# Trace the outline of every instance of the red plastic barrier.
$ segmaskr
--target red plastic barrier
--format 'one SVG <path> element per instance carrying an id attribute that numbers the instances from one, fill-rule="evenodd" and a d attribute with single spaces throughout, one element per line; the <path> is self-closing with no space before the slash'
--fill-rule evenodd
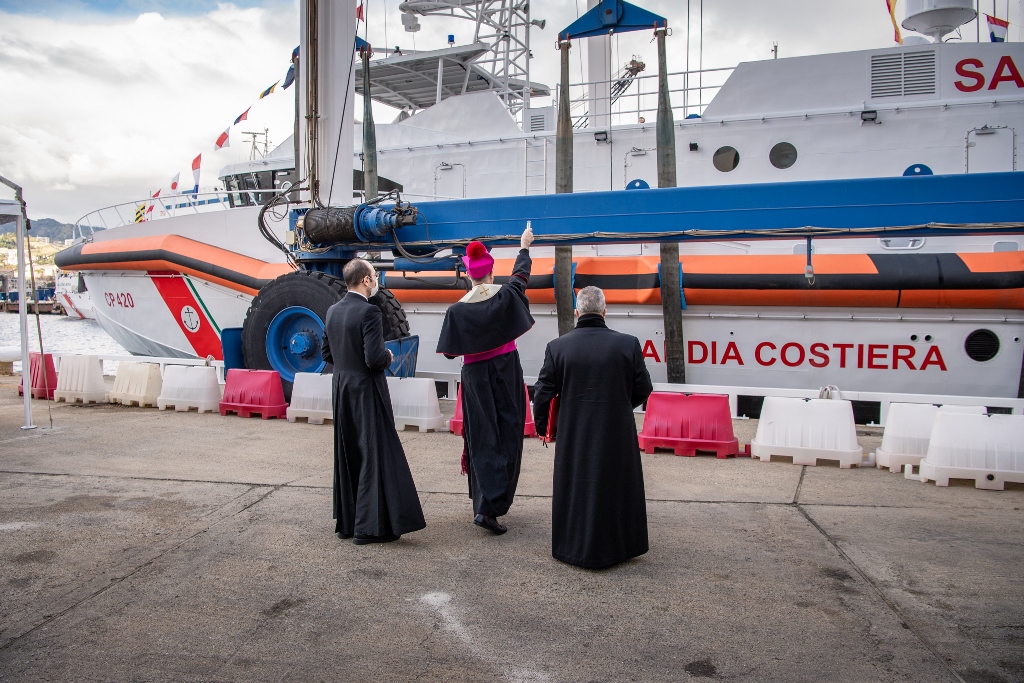
<path id="1" fill-rule="evenodd" d="M 463 434 L 463 421 L 462 398 L 462 388 L 460 383 L 457 394 L 457 401 L 454 415 L 449 424 L 449 428 L 450 432 L 460 436 Z"/>
<path id="2" fill-rule="evenodd" d="M 224 397 L 219 406 L 221 416 L 233 411 L 242 417 L 249 417 L 254 413 L 260 414 L 263 419 L 276 418 L 286 418 L 288 405 L 285 401 L 279 372 L 266 370 L 250 370 L 231 368 L 227 373 Z"/>
<path id="3" fill-rule="evenodd" d="M 536 437 L 538 436 L 533 416 L 533 412 L 531 406 L 528 388 L 524 382 L 524 389 L 526 393 L 526 417 L 524 429 L 524 437 Z"/>
<path id="4" fill-rule="evenodd" d="M 55 390 L 57 383 L 57 375 L 51 354 L 45 354 L 45 375 L 43 359 L 39 352 L 30 352 L 30 373 L 29 371 L 32 398 L 37 399 L 53 400 Z M 24 368 L 22 374 L 22 382 L 19 388 L 19 396 L 24 394 Z"/>
<path id="5" fill-rule="evenodd" d="M 694 456 L 698 450 L 714 452 L 719 459 L 738 455 L 739 451 L 738 441 L 734 434 L 730 410 L 727 396 L 654 392 L 649 397 L 642 432 L 639 436 L 640 449 L 652 454 L 656 448 L 672 449 L 675 454 L 681 456 Z"/>
<path id="6" fill-rule="evenodd" d="M 464 422 L 462 404 L 462 388 L 460 383 L 457 397 L 457 401 L 454 416 L 449 422 L 449 431 L 459 436 L 463 435 Z M 528 389 L 524 383 L 524 389 L 526 392 L 526 420 L 524 428 L 524 437 L 537 437 L 537 432 L 530 406 Z"/>

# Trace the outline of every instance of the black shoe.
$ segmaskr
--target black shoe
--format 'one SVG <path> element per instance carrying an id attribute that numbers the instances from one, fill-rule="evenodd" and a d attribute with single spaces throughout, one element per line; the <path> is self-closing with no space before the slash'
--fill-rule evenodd
<path id="1" fill-rule="evenodd" d="M 336 536 L 340 539 L 343 540 L 347 540 L 352 538 L 352 534 L 344 534 L 341 532 L 336 532 Z"/>
<path id="2" fill-rule="evenodd" d="M 500 535 L 507 532 L 507 527 L 498 522 L 494 517 L 490 517 L 481 514 L 475 515 L 474 524 L 484 528 L 496 535 Z"/>
<path id="3" fill-rule="evenodd" d="M 377 543 L 386 543 L 395 541 L 399 539 L 401 535 L 379 536 L 375 536 L 356 533 L 353 539 L 353 543 L 356 545 L 363 545 Z"/>

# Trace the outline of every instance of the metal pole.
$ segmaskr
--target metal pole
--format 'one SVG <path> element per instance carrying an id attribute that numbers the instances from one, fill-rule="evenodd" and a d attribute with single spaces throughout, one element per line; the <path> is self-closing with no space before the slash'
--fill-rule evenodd
<path id="1" fill-rule="evenodd" d="M 570 41 L 564 40 L 559 43 L 561 66 L 556 137 L 556 170 L 555 189 L 556 193 L 573 193 L 573 128 L 570 113 L 569 72 L 569 59 Z M 555 246 L 555 277 L 556 283 L 555 294 L 559 336 L 574 330 L 572 273 L 572 246 Z"/>
<path id="2" fill-rule="evenodd" d="M 300 165 L 300 124 L 301 120 L 300 109 L 300 94 L 302 90 L 303 79 L 300 76 L 300 54 L 293 54 L 292 61 L 295 70 L 294 74 L 295 80 L 293 84 L 294 90 L 294 114 L 293 137 L 293 146 L 295 165 L 295 173 L 293 185 L 298 185 L 306 179 L 303 175 Z M 236 195 L 235 200 L 240 199 L 240 195 Z M 297 192 L 293 197 L 298 200 Z"/>
<path id="3" fill-rule="evenodd" d="M 15 194 L 15 199 L 19 205 L 20 211 L 16 219 L 16 226 L 19 310 L 19 324 L 21 343 L 22 374 L 25 424 L 21 429 L 33 429 L 31 403 L 31 383 L 30 362 L 28 346 L 27 311 L 27 300 L 25 284 L 25 254 L 24 249 L 26 212 L 21 187 L 0 175 L 0 183 L 12 189 Z M 45 377 L 45 363 L 43 369 Z"/>
<path id="4" fill-rule="evenodd" d="M 362 59 L 363 79 L 363 101 L 364 105 L 363 118 L 363 157 L 364 179 L 364 201 L 372 201 L 378 197 L 378 187 L 377 156 L 375 130 L 372 111 L 372 102 L 370 94 L 369 58 L 373 51 L 369 48 L 360 49 Z M 438 92 L 440 93 L 440 78 L 441 70 L 439 66 L 438 85 Z"/>
<path id="5" fill-rule="evenodd" d="M 25 237 L 25 225 L 24 216 L 19 214 L 16 219 L 17 256 L 18 269 L 19 326 L 21 342 L 22 372 L 25 423 L 22 429 L 35 429 L 32 418 L 31 395 L 32 388 L 31 380 L 27 318 L 28 305 L 26 289 L 26 264 L 24 243 Z M 16 193 L 16 198 L 20 201 L 20 188 Z M 42 369 L 45 376 L 45 363 Z"/>
<path id="6" fill-rule="evenodd" d="M 669 383 L 685 383 L 685 362 L 682 323 L 682 305 L 678 242 L 660 244 L 660 280 L 665 338 L 665 354 Z M 658 92 L 658 114 L 656 130 L 658 179 L 658 188 L 673 188 L 677 186 L 676 151 L 673 114 L 670 101 L 665 40 L 668 27 L 662 27 L 655 30 L 657 42 L 659 71 Z"/>

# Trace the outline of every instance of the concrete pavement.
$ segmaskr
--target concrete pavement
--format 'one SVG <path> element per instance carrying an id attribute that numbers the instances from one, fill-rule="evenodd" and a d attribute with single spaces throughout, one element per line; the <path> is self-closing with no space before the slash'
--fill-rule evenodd
<path id="1" fill-rule="evenodd" d="M 0 681 L 533 681 L 574 682 L 723 680 L 746 681 L 1024 681 L 1023 488 L 991 493 L 960 485 L 942 489 L 874 469 L 853 470 L 661 453 L 644 456 L 651 549 L 648 555 L 600 573 L 564 565 L 550 558 L 551 450 L 527 439 L 521 483 L 505 537 L 492 537 L 474 526 L 459 462 L 462 442 L 450 434 L 402 434 L 429 526 L 390 545 L 358 547 L 335 538 L 330 517 L 331 427 L 109 406 L 52 406 L 52 430 L 44 403 L 35 402 L 37 431 L 20 431 L 20 405 L 12 378 L 0 377 Z M 741 441 L 748 441 L 757 423 L 736 420 Z M 878 443 L 877 436 L 863 436 L 866 451 Z"/>

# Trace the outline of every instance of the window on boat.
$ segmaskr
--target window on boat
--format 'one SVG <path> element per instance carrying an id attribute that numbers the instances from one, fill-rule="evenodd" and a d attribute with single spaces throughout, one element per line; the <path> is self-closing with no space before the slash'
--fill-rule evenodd
<path id="1" fill-rule="evenodd" d="M 723 146 L 714 153 L 713 162 L 715 168 L 722 172 L 729 172 L 735 169 L 739 165 L 740 157 L 739 152 L 734 148 L 730 146 Z"/>
<path id="2" fill-rule="evenodd" d="M 780 142 L 773 146 L 769 154 L 770 163 L 776 168 L 781 169 L 787 169 L 793 166 L 797 159 L 797 150 L 793 144 L 786 142 Z"/>

